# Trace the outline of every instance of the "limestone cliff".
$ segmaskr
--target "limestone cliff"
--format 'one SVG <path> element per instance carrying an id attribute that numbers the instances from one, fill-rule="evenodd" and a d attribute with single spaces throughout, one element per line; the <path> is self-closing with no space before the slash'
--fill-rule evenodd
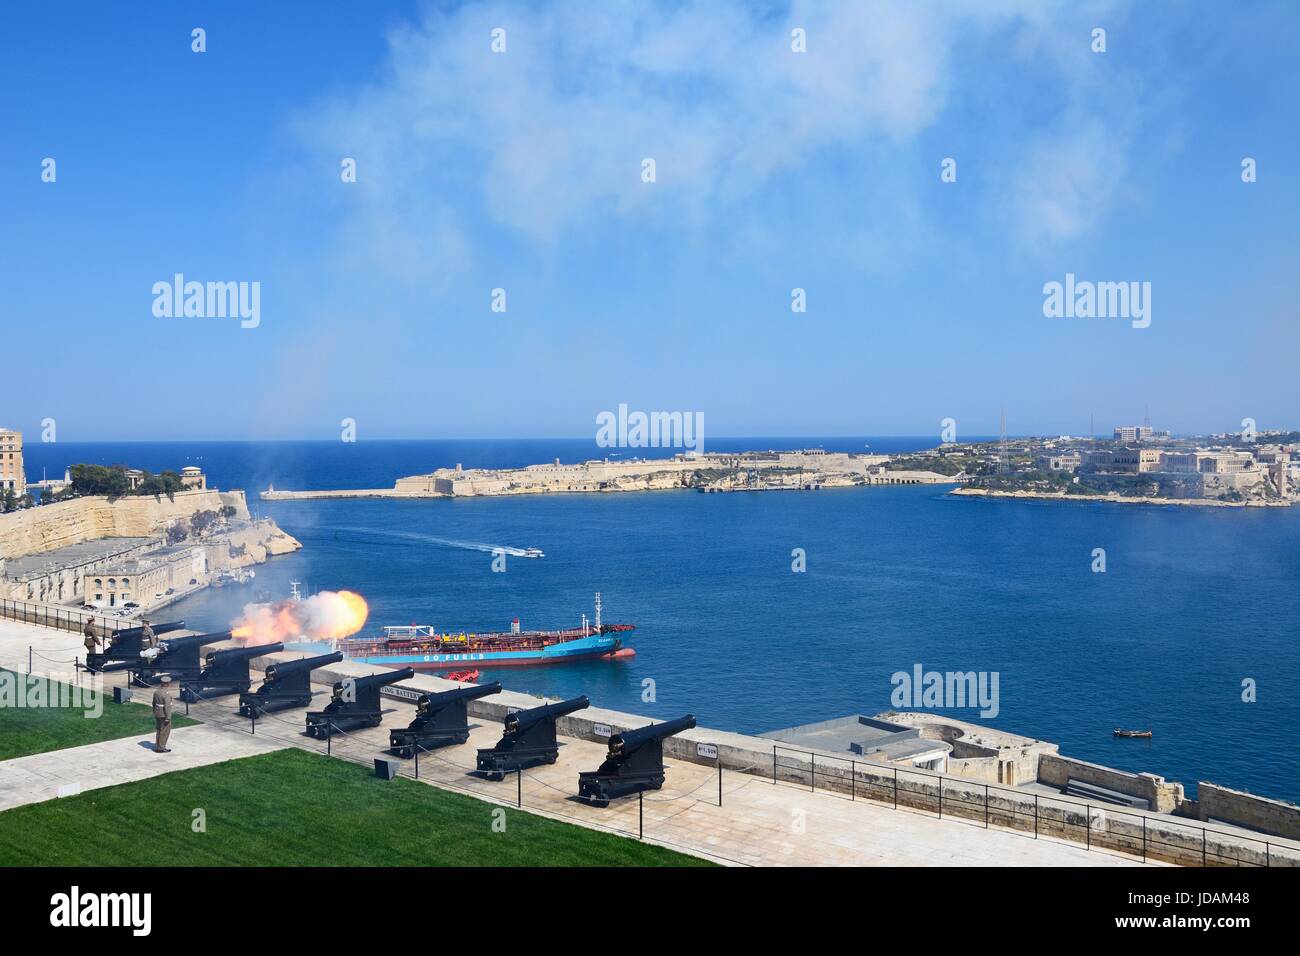
<path id="1" fill-rule="evenodd" d="M 235 518 L 247 520 L 249 515 L 243 491 L 194 490 L 175 493 L 174 500 L 161 496 L 128 496 L 111 502 L 105 497 L 85 497 L 0 515 L 0 558 L 14 558 L 106 537 L 146 537 L 160 533 L 175 519 L 187 520 L 192 514 L 206 510 L 217 511 L 226 504 L 235 507 Z"/>

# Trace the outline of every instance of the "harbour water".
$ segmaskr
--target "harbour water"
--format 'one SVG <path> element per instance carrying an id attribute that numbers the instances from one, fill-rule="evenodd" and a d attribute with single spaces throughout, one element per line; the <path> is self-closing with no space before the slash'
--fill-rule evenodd
<path id="1" fill-rule="evenodd" d="M 1182 781 L 1191 791 L 1199 778 L 1293 801 L 1300 798 L 1300 761 L 1290 736 L 1299 725 L 1300 509 L 1209 509 L 952 498 L 940 486 L 717 495 L 681 491 L 455 500 L 317 500 L 258 504 L 254 493 L 270 483 L 289 488 L 387 487 L 398 476 L 454 464 L 497 467 L 598 456 L 601 451 L 582 441 L 450 442 L 206 443 L 29 446 L 28 474 L 59 474 L 70 461 L 117 462 L 155 469 L 198 463 L 217 486 L 246 488 L 250 501 L 304 543 L 303 551 L 260 566 L 254 583 L 195 594 L 167 612 L 197 627 L 221 629 L 258 593 L 281 598 L 295 579 L 310 590 L 348 588 L 367 597 L 373 625 L 418 623 L 458 630 L 505 629 L 516 615 L 527 629 L 576 625 L 601 590 L 606 621 L 634 623 L 635 658 L 490 672 L 511 688 L 564 697 L 585 693 L 601 705 L 665 718 L 693 711 L 704 725 L 753 732 L 890 707 L 892 673 L 913 670 L 998 672 L 1001 710 L 989 725 L 1054 741 L 1070 756 Z M 748 439 L 710 442 L 712 448 L 806 447 L 893 452 L 929 446 L 933 439 Z M 493 548 L 541 547 L 544 560 L 508 557 L 504 574 L 491 571 Z M 1155 730 L 1151 741 L 1115 739 L 1116 726 Z M 1242 681 L 1257 681 L 1257 703 L 1242 702 Z M 1092 572 L 1095 548 L 1106 549 L 1106 573 Z M 796 547 L 806 554 L 806 572 L 791 571 Z M 977 709 L 944 711 L 979 722 Z"/>

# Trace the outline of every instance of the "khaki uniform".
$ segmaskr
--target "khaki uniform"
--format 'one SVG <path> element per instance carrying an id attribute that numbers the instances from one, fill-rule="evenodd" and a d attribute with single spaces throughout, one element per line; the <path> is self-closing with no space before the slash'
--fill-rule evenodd
<path id="1" fill-rule="evenodd" d="M 171 709 L 170 700 L 164 689 L 160 687 L 154 690 L 152 704 L 156 727 L 155 752 L 165 752 L 171 729 Z"/>
<path id="2" fill-rule="evenodd" d="M 158 648 L 159 641 L 151 626 L 147 622 L 142 625 L 141 638 L 141 643 L 143 648 Z"/>
<path id="3" fill-rule="evenodd" d="M 85 637 L 84 644 L 88 655 L 96 652 L 96 648 L 100 643 L 93 619 L 87 621 L 83 631 Z"/>

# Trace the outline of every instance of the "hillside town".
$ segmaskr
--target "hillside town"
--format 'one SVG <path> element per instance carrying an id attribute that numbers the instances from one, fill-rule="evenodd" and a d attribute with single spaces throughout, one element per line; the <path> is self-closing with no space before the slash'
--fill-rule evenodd
<path id="1" fill-rule="evenodd" d="M 1295 455 L 1300 445 L 1300 432 L 1272 432 L 1176 437 L 1145 424 L 1116 426 L 1110 439 L 1072 437 L 1007 439 L 969 445 L 945 445 L 915 456 L 918 462 L 931 461 L 929 467 L 951 473 L 964 484 L 958 493 L 1053 497 L 1107 498 L 1128 501 L 1168 500 L 1183 503 L 1211 503 L 1225 505 L 1289 505 L 1295 501 L 1300 462 Z"/>

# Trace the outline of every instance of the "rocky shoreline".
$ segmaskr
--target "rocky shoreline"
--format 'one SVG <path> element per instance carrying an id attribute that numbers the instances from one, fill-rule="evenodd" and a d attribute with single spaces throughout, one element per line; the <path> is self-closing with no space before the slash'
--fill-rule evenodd
<path id="1" fill-rule="evenodd" d="M 952 495 L 976 497 L 995 497 L 1000 498 L 1113 503 L 1143 505 L 1171 505 L 1195 507 L 1242 508 L 1256 507 L 1290 507 L 1290 501 L 1256 501 L 1238 502 L 1200 498 L 1190 498 L 1184 499 L 1111 495 L 1087 495 L 986 489 L 964 486 L 949 491 Z"/>

